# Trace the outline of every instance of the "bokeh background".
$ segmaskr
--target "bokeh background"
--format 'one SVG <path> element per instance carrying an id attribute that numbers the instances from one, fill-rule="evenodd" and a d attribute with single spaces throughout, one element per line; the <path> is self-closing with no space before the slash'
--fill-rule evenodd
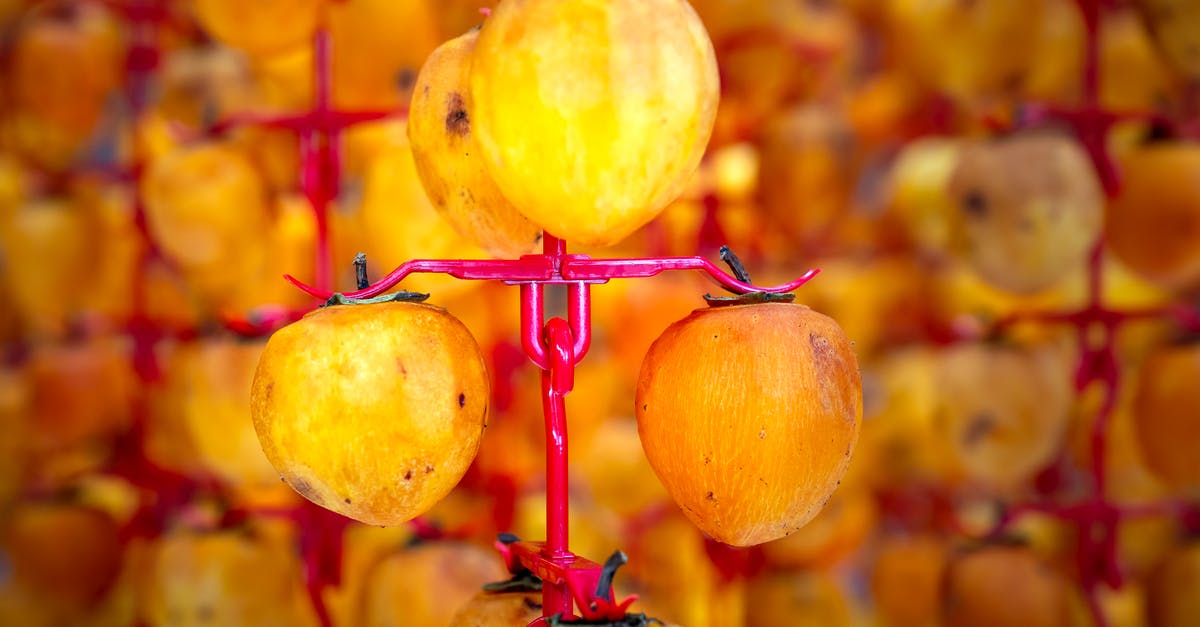
<path id="1" fill-rule="evenodd" d="M 790 538 L 739 551 L 707 541 L 675 508 L 645 460 L 632 416 L 633 387 L 646 348 L 666 326 L 701 305 L 712 284 L 689 274 L 595 286 L 596 339 L 568 399 L 571 451 L 572 549 L 598 562 L 618 548 L 630 555 L 616 589 L 640 595 L 639 610 L 686 626 L 1182 626 L 1200 624 L 1200 522 L 1195 499 L 1200 482 L 1200 315 L 1200 3 L 1182 0 L 695 0 L 718 53 L 722 104 L 708 154 L 684 196 L 628 241 L 592 255 L 708 255 L 730 244 L 760 284 L 780 283 L 813 266 L 823 271 L 797 299 L 837 319 L 855 343 L 864 381 L 865 419 L 849 475 L 818 518 Z M 261 454 L 249 415 L 249 384 L 266 335 L 315 303 L 279 278 L 286 272 L 312 282 L 324 240 L 339 289 L 353 288 L 353 253 L 366 252 L 374 279 L 407 259 L 480 257 L 428 204 L 413 164 L 403 116 L 417 72 L 434 47 L 479 23 L 491 0 L 116 0 L 0 1 L 0 621 L 0 625 L 112 627 L 206 625 L 440 626 L 485 583 L 507 576 L 491 543 L 501 530 L 532 540 L 544 537 L 544 442 L 537 373 L 519 350 L 517 290 L 506 286 L 416 276 L 401 286 L 427 292 L 467 323 L 487 356 L 495 396 L 482 451 L 462 484 L 428 515 L 403 528 L 356 525 L 298 500 Z M 335 117 L 345 129 L 314 126 Z"/>

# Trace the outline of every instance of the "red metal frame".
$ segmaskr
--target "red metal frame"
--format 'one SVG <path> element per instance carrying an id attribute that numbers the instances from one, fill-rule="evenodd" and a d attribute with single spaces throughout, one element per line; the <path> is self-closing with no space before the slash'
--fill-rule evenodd
<path id="1" fill-rule="evenodd" d="M 703 257 L 680 257 L 593 259 L 585 255 L 567 254 L 565 241 L 545 233 L 542 254 L 527 255 L 515 260 L 413 260 L 404 263 L 378 282 L 343 296 L 364 299 L 382 294 L 413 273 L 440 273 L 468 280 L 494 280 L 521 286 L 521 341 L 527 357 L 542 370 L 541 380 L 547 444 L 546 460 L 547 542 L 520 542 L 510 545 L 498 544 L 511 572 L 529 571 L 543 579 L 543 618 L 531 624 L 542 624 L 547 616 L 578 617 L 592 621 L 621 619 L 634 598 L 619 601 L 596 594 L 602 567 L 569 551 L 568 445 L 565 397 L 574 387 L 574 368 L 587 353 L 591 340 L 590 285 L 618 278 L 645 278 L 670 270 L 701 270 L 722 287 L 737 293 L 794 291 L 817 275 L 819 270 L 811 269 L 792 282 L 772 287 L 758 287 L 739 280 Z M 562 284 L 568 287 L 567 318 L 544 319 L 543 290 L 547 284 Z M 289 275 L 285 278 L 314 297 L 326 299 L 334 292 L 309 286 Z"/>

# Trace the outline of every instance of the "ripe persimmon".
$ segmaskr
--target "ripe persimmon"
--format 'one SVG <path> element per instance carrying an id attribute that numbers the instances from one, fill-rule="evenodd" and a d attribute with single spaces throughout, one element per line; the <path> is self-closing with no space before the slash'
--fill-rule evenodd
<path id="1" fill-rule="evenodd" d="M 1062 627 L 1073 624 L 1069 585 L 1064 577 L 1027 547 L 1019 546 L 989 545 L 960 553 L 951 559 L 947 565 L 942 584 L 943 598 L 941 617 L 943 627 Z"/>
<path id="2" fill-rule="evenodd" d="M 684 0 L 614 0 L 602 3 L 573 0 L 509 0 L 497 5 L 482 27 L 472 59 L 470 82 L 474 109 L 472 132 L 477 134 L 487 167 L 502 192 L 524 215 L 554 235 L 586 245 L 612 245 L 648 222 L 679 194 L 698 165 L 712 130 L 719 96 L 717 67 L 712 45 L 696 13 Z"/>
<path id="3" fill-rule="evenodd" d="M 259 1 L 249 4 L 234 0 L 195 0 L 192 4 L 196 19 L 206 32 L 223 43 L 238 49 L 254 57 L 265 57 L 288 52 L 309 45 L 319 19 L 323 4 L 323 0 L 277 0 Z"/>
<path id="4" fill-rule="evenodd" d="M 507 574 L 498 553 L 492 549 L 461 542 L 435 542 L 393 552 L 371 567 L 357 608 L 359 613 L 354 624 L 366 627 L 436 627 L 460 624 L 450 621 L 456 611 L 470 600 L 486 583 L 507 579 Z"/>
<path id="5" fill-rule="evenodd" d="M 1145 619 L 1150 627 L 1183 627 L 1195 624 L 1200 617 L 1200 544 L 1192 542 L 1173 550 L 1155 569 L 1146 581 L 1146 608 Z"/>
<path id="6" fill-rule="evenodd" d="M 1053 286 L 1071 271 L 1081 269 L 1102 230 L 1104 195 L 1085 150 L 1074 140 L 1055 135 L 1020 135 L 965 147 L 949 182 L 951 195 L 956 199 L 959 211 L 951 213 L 951 241 L 984 279 L 1002 289 L 1026 295 Z"/>
<path id="7" fill-rule="evenodd" d="M 465 605 L 460 608 L 449 624 L 458 627 L 516 627 L 528 624 L 542 615 L 542 595 L 539 591 L 527 592 L 521 591 L 499 592 L 484 591 L 477 594 Z"/>
<path id="8" fill-rule="evenodd" d="M 12 568 L 12 577 L 44 603 L 50 599 L 77 609 L 93 607 L 108 589 L 120 570 L 121 556 L 117 523 L 104 511 L 72 502 L 29 502 L 18 503 L 7 513 L 0 543 L 7 552 Z"/>
<path id="9" fill-rule="evenodd" d="M 1017 489 L 1052 460 L 1063 442 L 1070 417 L 1071 401 L 1070 372 L 1065 360 L 1052 345 L 1027 347 L 980 344 L 963 344 L 949 348 L 940 355 L 937 367 L 938 400 L 934 413 L 934 425 L 938 434 L 967 477 L 1001 492 Z"/>
<path id="10" fill-rule="evenodd" d="M 1151 354 L 1142 365 L 1133 407 L 1133 425 L 1145 465 L 1159 478 L 1169 485 L 1179 488 L 1195 489 L 1200 486 L 1200 461 L 1191 444 L 1200 433 L 1200 390 L 1196 389 L 1200 377 L 1200 343 L 1161 348 Z"/>
<path id="11" fill-rule="evenodd" d="M 871 590 L 877 612 L 884 625 L 891 627 L 928 627 L 936 624 L 939 606 L 941 581 L 949 551 L 945 540 L 932 535 L 920 535 L 911 537 L 889 536 L 884 539 L 877 550 L 870 578 Z"/>
<path id="12" fill-rule="evenodd" d="M 251 402 L 253 421 L 265 453 L 285 482 L 314 503 L 371 525 L 397 525 L 427 511 L 460 481 L 478 450 L 488 411 L 489 382 L 479 347 L 464 325 L 441 308 L 414 302 L 390 302 L 370 305 L 339 305 L 322 308 L 275 333 L 267 343 L 253 380 Z"/>
<path id="13" fill-rule="evenodd" d="M 532 252 L 541 240 L 541 229 L 522 215 L 500 192 L 487 170 L 472 127 L 474 117 L 469 82 L 470 59 L 478 37 L 478 30 L 471 31 L 442 45 L 430 55 L 417 78 L 407 126 L 417 172 L 433 206 L 464 236 L 497 256 L 510 257 Z"/>
<path id="14" fill-rule="evenodd" d="M 804 306 L 790 303 L 756 303 L 702 309 L 671 325 L 650 347 L 639 375 L 635 408 L 645 454 L 665 487 L 695 525 L 719 542 L 740 546 L 759 544 L 791 534 L 811 520 L 830 497 L 846 471 L 858 436 L 862 415 L 861 383 L 857 361 L 849 340 L 835 321 Z"/>
<path id="15" fill-rule="evenodd" d="M 1190 290 L 1200 285 L 1200 147 L 1184 142 L 1155 142 L 1135 149 L 1121 160 L 1123 181 L 1119 194 L 1107 204 L 1106 239 L 1111 251 L 1134 272 L 1175 290 Z"/>

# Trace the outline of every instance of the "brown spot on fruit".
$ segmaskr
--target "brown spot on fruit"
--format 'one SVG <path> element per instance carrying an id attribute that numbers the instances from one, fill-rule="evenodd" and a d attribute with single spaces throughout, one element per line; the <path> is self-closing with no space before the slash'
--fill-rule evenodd
<path id="1" fill-rule="evenodd" d="M 407 376 L 407 371 L 402 361 L 397 359 L 396 363 L 397 369 L 400 374 L 405 377 Z"/>
<path id="2" fill-rule="evenodd" d="M 426 466 L 424 470 L 426 474 L 432 473 L 434 471 L 434 467 L 431 465 L 426 465 Z"/>
<path id="3" fill-rule="evenodd" d="M 526 608 L 530 610 L 534 610 L 541 611 L 543 605 L 527 597 L 523 599 Z"/>
<path id="4" fill-rule="evenodd" d="M 351 499 L 349 498 L 345 498 L 344 501 L 344 503 L 348 505 L 351 504 Z"/>
<path id="5" fill-rule="evenodd" d="M 964 212 L 970 216 L 978 218 L 984 217 L 988 212 L 988 203 L 986 197 L 981 191 L 972 189 L 963 196 L 961 203 L 961 207 Z"/>
<path id="6" fill-rule="evenodd" d="M 447 112 L 445 123 L 447 133 L 463 137 L 467 136 L 470 132 L 470 120 L 461 94 L 452 91 L 447 98 Z"/>
<path id="7" fill-rule="evenodd" d="M 706 495 L 706 499 L 710 501 L 714 501 L 715 502 L 717 500 L 712 491 L 708 491 Z"/>
<path id="8" fill-rule="evenodd" d="M 465 405 L 465 394 L 461 393 L 458 396 L 458 404 L 460 408 L 464 407 Z"/>
<path id="9" fill-rule="evenodd" d="M 969 448 L 973 447 L 979 444 L 997 427 L 997 423 L 993 413 L 986 411 L 980 411 L 971 417 L 962 436 L 962 443 Z"/>
<path id="10" fill-rule="evenodd" d="M 404 476 L 404 480 L 411 480 L 412 476 L 412 470 L 407 470 Z"/>
<path id="11" fill-rule="evenodd" d="M 308 481 L 302 478 L 296 477 L 289 481 L 285 480 L 297 493 L 315 504 L 323 506 L 323 501 L 314 488 Z"/>

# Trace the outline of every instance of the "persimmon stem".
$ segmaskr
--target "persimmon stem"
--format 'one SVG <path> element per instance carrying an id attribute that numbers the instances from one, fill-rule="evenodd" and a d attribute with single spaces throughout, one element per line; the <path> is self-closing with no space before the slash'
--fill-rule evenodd
<path id="1" fill-rule="evenodd" d="M 355 273 L 357 289 L 361 290 L 369 287 L 370 283 L 367 274 L 367 259 L 365 253 L 359 251 L 355 256 L 353 262 Z"/>
<path id="2" fill-rule="evenodd" d="M 745 283 L 752 283 L 749 273 L 739 258 L 732 251 L 728 245 L 722 245 L 719 250 L 720 259 L 728 265 L 736 278 Z"/>

